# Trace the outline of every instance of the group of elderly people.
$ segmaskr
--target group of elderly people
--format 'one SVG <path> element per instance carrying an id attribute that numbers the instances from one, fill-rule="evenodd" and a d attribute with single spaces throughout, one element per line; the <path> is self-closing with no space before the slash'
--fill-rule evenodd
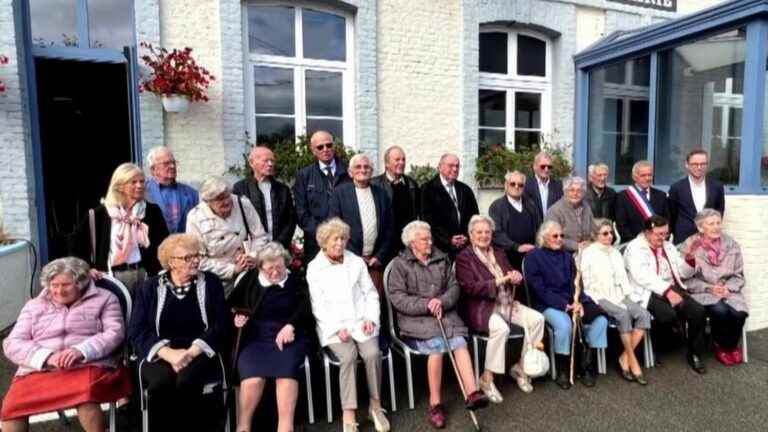
<path id="1" fill-rule="evenodd" d="M 558 386 L 569 389 L 573 331 L 580 335 L 578 371 L 584 386 L 595 386 L 595 349 L 606 348 L 609 322 L 618 329 L 623 349 L 617 363 L 623 379 L 648 384 L 634 351 L 655 320 L 655 325 L 687 328 L 688 361 L 696 372 L 705 373 L 700 357 L 705 345 L 705 319 L 710 318 L 717 360 L 729 366 L 743 361 L 738 342 L 747 315 L 742 258 L 738 244 L 722 231 L 722 212 L 705 207 L 693 217 L 697 231 L 675 247 L 668 241 L 669 220 L 651 211 L 622 254 L 616 248 L 614 222 L 592 214 L 595 201 L 605 210 L 605 182 L 601 192 L 590 181 L 591 200 L 583 199 L 588 185 L 577 176 L 563 180 L 561 197 L 549 176 L 552 158 L 543 153 L 534 160 L 535 181 L 516 171 L 505 176 L 505 196 L 493 203 L 488 216 L 479 214 L 473 193 L 458 180 L 458 158 L 445 154 L 429 192 L 418 201 L 419 189 L 403 172 L 405 158 L 401 148 L 388 150 L 384 175 L 372 180 L 370 159 L 361 156 L 350 161 L 351 182 L 339 186 L 342 161 L 326 157 L 329 134 L 320 133 L 310 142 L 319 162 L 301 175 L 306 199 L 314 200 L 310 213 L 299 211 L 299 220 L 317 217 L 320 189 L 325 189 L 327 218 L 308 222 L 318 253 L 310 255 L 305 278 L 287 268 L 290 258 L 276 227 L 286 206 L 282 185 L 268 180 L 274 169 L 274 156 L 261 150 L 252 155 L 252 168 L 263 176 L 239 185 L 246 197 L 253 192 L 262 203 L 236 195 L 224 180 L 213 178 L 203 183 L 197 205 L 186 188 L 158 181 L 152 186 L 163 200 L 158 206 L 147 201 L 144 175 L 136 165 L 124 164 L 116 169 L 103 204 L 90 213 L 75 237 L 75 252 L 84 259 L 69 257 L 52 261 L 42 269 L 40 294 L 24 306 L 16 325 L 3 345 L 7 357 L 20 366 L 0 412 L 4 430 L 27 430 L 30 414 L 76 406 L 81 423 L 88 432 L 105 429 L 99 403 L 127 398 L 132 389 L 119 347 L 127 340 L 139 359 L 140 389 L 151 392 L 153 429 L 216 430 L 223 416 L 211 414 L 210 384 L 219 378 L 236 330 L 238 334 L 232 361 L 239 384 L 237 431 L 248 431 L 268 380 L 275 379 L 279 431 L 293 431 L 299 370 L 310 350 L 312 317 L 321 348 L 340 362 L 339 382 L 344 431 L 358 431 L 357 358 L 362 358 L 368 390 L 368 414 L 377 432 L 391 429 L 381 402 L 382 356 L 389 342 L 381 337 L 391 330 L 412 349 L 427 356 L 428 422 L 437 429 L 447 425 L 441 387 L 445 352 L 451 352 L 466 394 L 465 407 L 472 411 L 503 400 L 494 378 L 508 373 L 525 394 L 534 390 L 526 369 L 527 354 L 542 351 L 545 322 L 552 333 Z M 125 284 L 134 298 L 134 313 L 126 323 L 117 297 L 97 284 L 106 272 Z M 466 340 L 472 333 L 487 337 L 483 372 L 477 382 Z M 508 336 L 519 326 L 524 332 L 521 357 L 509 366 L 505 352 Z M 638 186 L 627 197 L 641 214 L 653 204 Z M 397 321 L 383 330 L 382 302 L 390 301 Z M 171 155 L 165 151 L 154 155 L 163 161 L 152 173 L 176 167 Z M 377 275 L 388 262 L 390 270 L 385 292 Z M 186 220 L 186 234 L 173 233 L 181 221 Z M 451 206 L 439 213 L 440 202 Z M 433 240 L 448 249 L 433 248 Z"/>

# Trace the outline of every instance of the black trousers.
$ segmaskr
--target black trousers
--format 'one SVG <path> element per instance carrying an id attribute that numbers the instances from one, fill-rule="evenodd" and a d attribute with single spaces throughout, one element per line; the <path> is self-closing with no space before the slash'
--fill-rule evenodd
<path id="1" fill-rule="evenodd" d="M 699 355 L 705 350 L 705 340 L 706 310 L 702 305 L 689 296 L 684 296 L 682 302 L 675 307 L 673 307 L 667 298 L 655 294 L 651 294 L 647 308 L 654 317 L 657 325 L 667 328 L 678 325 L 682 322 L 687 322 L 688 326 L 688 335 L 687 339 L 688 353 Z"/>
<path id="2" fill-rule="evenodd" d="M 706 306 L 706 311 L 710 319 L 712 337 L 714 342 L 723 349 L 727 351 L 732 351 L 738 346 L 739 340 L 742 334 L 743 327 L 748 316 L 747 312 L 741 312 L 728 305 L 725 301 L 722 300 L 713 305 Z"/>
<path id="3" fill-rule="evenodd" d="M 150 429 L 157 431 L 186 430 L 212 431 L 219 430 L 223 419 L 222 395 L 218 390 L 208 395 L 203 395 L 204 385 L 216 381 L 221 374 L 217 358 L 208 358 L 206 354 L 201 354 L 177 374 L 166 360 L 158 360 L 151 363 L 145 362 L 141 369 L 141 379 L 149 394 L 150 412 Z"/>

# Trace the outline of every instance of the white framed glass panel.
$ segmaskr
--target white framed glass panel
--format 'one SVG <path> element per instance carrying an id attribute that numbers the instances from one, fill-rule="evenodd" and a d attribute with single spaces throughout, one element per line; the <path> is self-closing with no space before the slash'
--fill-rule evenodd
<path id="1" fill-rule="evenodd" d="M 311 70 L 305 71 L 306 87 L 306 111 L 308 116 L 324 116 L 343 117 L 342 73 Z"/>
<path id="2" fill-rule="evenodd" d="M 255 112 L 258 114 L 294 114 L 294 74 L 292 69 L 260 66 L 254 67 L 254 80 Z"/>
<path id="3" fill-rule="evenodd" d="M 517 34 L 517 75 L 546 77 L 546 42 L 536 38 L 522 34 Z"/>
<path id="4" fill-rule="evenodd" d="M 302 14 L 303 38 L 303 49 L 304 57 L 310 59 L 317 59 L 337 61 L 346 61 L 346 23 L 344 17 L 330 13 L 318 11 L 310 9 L 303 9 Z"/>
<path id="5" fill-rule="evenodd" d="M 503 74 L 507 74 L 508 68 L 508 33 L 496 32 L 482 32 L 479 37 L 479 59 L 480 71 L 483 72 Z"/>
<path id="6" fill-rule="evenodd" d="M 250 4 L 247 9 L 248 23 L 248 45 L 250 52 L 259 54 L 291 57 L 295 56 L 295 8 L 287 6 L 278 6 L 256 5 Z"/>
<path id="7" fill-rule="evenodd" d="M 134 19 L 133 0 L 88 0 L 88 12 L 90 47 L 95 48 L 109 48 L 122 50 L 126 46 L 135 46 L 134 27 Z"/>
<path id="8" fill-rule="evenodd" d="M 34 0 L 29 2 L 32 39 L 33 45 L 39 47 L 77 47 L 79 43 L 77 24 L 77 9 L 76 0 Z"/>

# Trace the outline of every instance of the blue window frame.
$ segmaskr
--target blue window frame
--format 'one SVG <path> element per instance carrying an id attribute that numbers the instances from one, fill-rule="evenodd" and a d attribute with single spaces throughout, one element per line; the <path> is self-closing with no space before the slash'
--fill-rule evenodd
<path id="1" fill-rule="evenodd" d="M 711 149 L 711 161 L 717 156 L 717 175 L 723 179 L 729 193 L 744 194 L 768 194 L 768 123 L 765 119 L 765 86 L 768 51 L 768 0 L 735 0 L 679 19 L 658 24 L 634 31 L 613 33 L 575 56 L 576 69 L 575 168 L 580 175 L 586 174 L 587 166 L 598 155 L 590 154 L 591 147 L 605 151 L 605 146 L 595 141 L 602 135 L 594 130 L 597 123 L 606 121 L 603 114 L 630 116 L 627 102 L 621 107 L 595 109 L 589 98 L 604 97 L 594 86 L 602 84 L 611 65 L 630 64 L 640 58 L 649 58 L 647 131 L 645 157 L 663 171 L 657 174 L 657 181 L 662 188 L 683 175 L 680 170 L 685 153 L 693 147 Z M 701 47 L 716 47 L 704 57 L 692 58 L 692 53 L 702 51 Z M 625 70 L 621 68 L 612 68 L 610 77 L 621 76 Z M 688 89 L 695 93 L 695 98 L 689 98 Z"/>

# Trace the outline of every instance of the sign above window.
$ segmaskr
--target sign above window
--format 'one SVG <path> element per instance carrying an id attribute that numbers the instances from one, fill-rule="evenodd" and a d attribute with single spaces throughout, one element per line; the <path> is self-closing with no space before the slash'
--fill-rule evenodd
<path id="1" fill-rule="evenodd" d="M 639 7 L 656 9 L 671 12 L 677 12 L 677 0 L 608 0 L 609 2 L 620 3 Z"/>

